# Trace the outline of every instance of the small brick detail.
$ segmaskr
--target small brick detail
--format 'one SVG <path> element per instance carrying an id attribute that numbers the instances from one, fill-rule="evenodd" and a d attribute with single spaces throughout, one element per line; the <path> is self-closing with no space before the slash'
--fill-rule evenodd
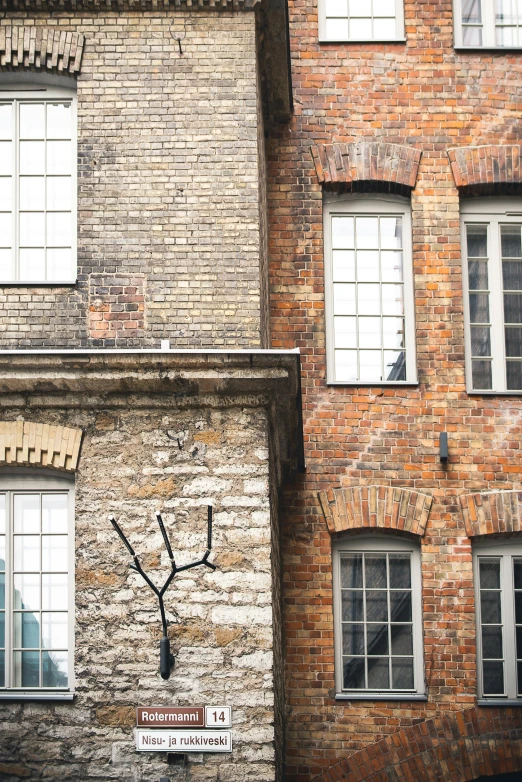
<path id="1" fill-rule="evenodd" d="M 356 529 L 375 528 L 399 530 L 419 536 L 424 535 L 432 503 L 432 497 L 421 493 L 405 489 L 381 486 L 370 486 L 320 491 L 318 495 L 330 534 Z"/>
<path id="2" fill-rule="evenodd" d="M 83 34 L 52 28 L 29 26 L 0 26 L 0 66 L 10 69 L 20 67 L 50 70 L 58 72 L 65 72 L 73 75 L 80 72 L 83 51 L 85 39 Z"/>
<path id="3" fill-rule="evenodd" d="M 471 187 L 478 195 L 482 191 L 489 193 L 498 188 L 498 194 L 506 194 L 505 185 L 522 185 L 522 170 L 521 165 L 522 145 L 487 145 L 481 146 L 452 148 L 447 150 L 456 187 L 460 190 Z"/>
<path id="4" fill-rule="evenodd" d="M 73 472 L 77 470 L 81 442 L 83 433 L 81 429 L 17 420 L 19 421 L 0 421 L 0 465 L 14 465 L 50 467 L 67 472 Z"/>
<path id="5" fill-rule="evenodd" d="M 481 709 L 477 707 L 449 714 L 443 717 L 427 720 L 398 732 L 376 743 L 369 749 L 364 749 L 337 763 L 324 773 L 314 778 L 314 782 L 408 782 L 412 780 L 469 780 L 488 775 L 506 773 L 522 770 L 522 709 L 498 708 Z"/>
<path id="6" fill-rule="evenodd" d="M 89 278 L 89 337 L 97 345 L 113 346 L 121 339 L 139 338 L 143 336 L 145 325 L 145 274 L 132 273 L 127 275 L 119 274 L 91 274 Z"/>
<path id="7" fill-rule="evenodd" d="M 311 151 L 319 182 L 326 185 L 341 183 L 350 185 L 353 190 L 359 189 L 363 183 L 378 182 L 405 188 L 410 191 L 415 187 L 422 151 L 412 147 L 389 143 L 369 142 L 357 142 L 349 144 L 338 143 L 312 146 Z"/>
<path id="8" fill-rule="evenodd" d="M 466 530 L 468 537 L 517 532 L 522 531 L 522 491 L 513 490 L 504 491 L 477 493 L 462 495 L 460 499 Z"/>

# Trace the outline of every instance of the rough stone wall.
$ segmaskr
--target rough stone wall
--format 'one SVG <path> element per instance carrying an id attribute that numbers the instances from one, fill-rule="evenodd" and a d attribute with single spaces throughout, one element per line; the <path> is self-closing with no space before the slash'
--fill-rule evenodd
<path id="1" fill-rule="evenodd" d="M 161 777 L 192 782 L 197 780 L 271 782 L 278 779 L 274 733 L 273 618 L 268 432 L 266 411 L 251 400 L 251 407 L 173 409 L 158 401 L 129 409 L 129 399 L 121 399 L 118 406 L 101 409 L 8 409 L 3 417 L 14 420 L 19 413 L 27 419 L 85 429 L 76 488 L 76 700 L 68 704 L 0 703 L 0 779 L 10 782 L 20 779 L 80 782 L 90 779 L 153 782 Z M 165 753 L 136 753 L 134 739 L 135 707 L 139 705 L 233 705 L 233 754 L 189 755 L 188 765 L 167 765 Z M 145 568 L 157 582 L 168 572 L 168 560 L 153 512 L 160 507 L 179 565 L 194 559 L 206 550 L 206 503 L 215 506 L 212 561 L 218 566 L 215 572 L 199 568 L 180 574 L 167 592 L 166 605 L 176 665 L 168 683 L 158 676 L 161 625 L 155 597 L 128 567 L 128 556 L 106 518 L 113 513 L 139 554 Z"/>
<path id="2" fill-rule="evenodd" d="M 177 347 L 261 347 L 261 315 L 259 172 L 255 13 L 242 11 L 178 11 L 174 12 L 112 13 L 0 14 L 0 25 L 43 26 L 86 35 L 82 65 L 77 81 L 79 150 L 78 187 L 78 282 L 76 286 L 35 288 L 27 285 L 0 288 L 0 348 L 75 347 L 158 347 L 162 337 Z M 111 288 L 121 275 L 142 280 L 136 319 L 109 294 L 94 305 L 89 294 L 95 289 Z"/>
<path id="3" fill-rule="evenodd" d="M 521 487 L 520 437 L 522 421 L 521 397 L 467 396 L 464 379 L 464 327 L 459 222 L 459 199 L 446 149 L 462 146 L 519 144 L 522 137 L 520 75 L 522 63 L 521 52 L 454 51 L 452 1 L 405 2 L 406 44 L 318 44 L 316 0 L 289 1 L 295 110 L 293 123 L 268 142 L 272 347 L 300 347 L 302 354 L 305 438 L 307 474 L 283 496 L 284 596 L 287 658 L 287 779 L 291 782 L 307 782 L 340 758 L 367 747 L 371 758 L 375 741 L 425 719 L 474 706 L 476 699 L 475 631 L 471 549 L 460 507 L 459 494 Z M 392 142 L 422 149 L 417 185 L 412 194 L 417 362 L 420 384 L 413 388 L 326 387 L 325 379 L 325 348 L 322 192 L 310 150 L 311 145 L 361 142 Z M 335 702 L 331 573 L 331 542 L 316 491 L 362 485 L 404 486 L 435 497 L 422 546 L 425 668 L 428 688 L 427 703 L 372 701 Z M 442 429 L 449 434 L 449 463 L 444 469 L 438 458 L 438 435 Z"/>

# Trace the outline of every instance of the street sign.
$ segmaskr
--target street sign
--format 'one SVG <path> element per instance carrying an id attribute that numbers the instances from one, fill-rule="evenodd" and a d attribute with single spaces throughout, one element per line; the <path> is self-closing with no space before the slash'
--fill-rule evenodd
<path id="1" fill-rule="evenodd" d="M 207 706 L 205 709 L 205 723 L 206 727 L 220 728 L 227 727 L 231 727 L 231 707 L 227 706 L 213 707 L 215 706 Z"/>
<path id="2" fill-rule="evenodd" d="M 136 751 L 151 752 L 177 752 L 184 753 L 195 752 L 199 753 L 206 752 L 232 752 L 231 731 L 193 730 L 148 730 L 136 729 Z"/>
<path id="3" fill-rule="evenodd" d="M 204 707 L 137 707 L 137 727 L 157 728 L 172 727 L 204 727 Z"/>

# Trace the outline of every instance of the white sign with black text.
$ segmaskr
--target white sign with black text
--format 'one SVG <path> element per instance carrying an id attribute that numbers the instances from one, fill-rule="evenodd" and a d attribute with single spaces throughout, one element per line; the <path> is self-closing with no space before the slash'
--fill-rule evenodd
<path id="1" fill-rule="evenodd" d="M 211 706 L 205 706 L 205 723 L 206 727 L 214 727 L 218 728 L 231 727 L 232 723 L 231 708 L 230 706 L 223 706 L 219 707 Z"/>
<path id="2" fill-rule="evenodd" d="M 219 730 L 198 730 L 190 729 L 180 730 L 136 729 L 136 751 L 161 752 L 180 752 L 184 753 L 193 752 L 232 752 L 232 745 L 231 732 Z"/>

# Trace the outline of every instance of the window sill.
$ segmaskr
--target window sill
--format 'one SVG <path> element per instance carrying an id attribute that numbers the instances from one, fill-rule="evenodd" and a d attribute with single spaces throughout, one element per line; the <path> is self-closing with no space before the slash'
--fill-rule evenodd
<path id="1" fill-rule="evenodd" d="M 69 691 L 30 691 L 26 690 L 20 691 L 0 691 L 0 701 L 73 701 L 76 693 Z"/>
<path id="2" fill-rule="evenodd" d="M 372 44 L 406 44 L 406 38 L 380 39 L 329 39 L 319 38 L 319 44 L 361 44 L 365 45 Z"/>
<path id="3" fill-rule="evenodd" d="M 336 701 L 344 700 L 348 701 L 355 700 L 390 701 L 427 701 L 427 694 L 403 693 L 356 693 L 352 694 L 344 693 L 338 693 L 334 696 Z"/>
<path id="4" fill-rule="evenodd" d="M 337 381 L 327 380 L 327 386 L 338 387 L 350 387 L 355 388 L 359 387 L 382 388 L 419 387 L 419 381 L 389 382 L 377 382 L 341 381 Z"/>
<path id="5" fill-rule="evenodd" d="M 512 707 L 522 707 L 522 699 L 489 699 L 479 698 L 476 703 L 480 706 L 492 706 L 497 707 L 501 706 Z"/>
<path id="6" fill-rule="evenodd" d="M 458 44 L 460 45 L 455 45 L 455 51 L 462 52 L 471 52 L 475 53 L 486 52 L 502 53 L 505 52 L 520 51 L 522 50 L 522 46 L 503 47 L 493 46 L 465 46 Z"/>
<path id="7" fill-rule="evenodd" d="M 468 389 L 466 393 L 470 396 L 518 396 L 522 395 L 522 390 L 470 390 Z"/>
<path id="8" fill-rule="evenodd" d="M 76 286 L 78 280 L 64 280 L 48 281 L 50 280 L 42 281 L 22 281 L 20 280 L 0 281 L 0 287 L 18 287 L 22 288 L 35 287 L 71 287 Z"/>

